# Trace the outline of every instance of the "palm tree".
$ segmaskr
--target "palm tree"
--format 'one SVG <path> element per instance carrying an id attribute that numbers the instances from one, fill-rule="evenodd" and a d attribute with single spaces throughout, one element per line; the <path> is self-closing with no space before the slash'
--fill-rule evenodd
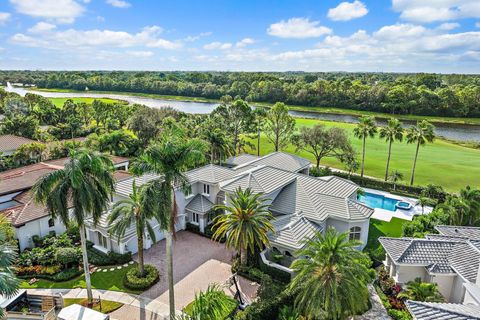
<path id="1" fill-rule="evenodd" d="M 263 198 L 263 193 L 254 194 L 250 188 L 243 190 L 239 187 L 229 198 L 228 205 L 219 205 L 215 209 L 224 210 L 226 214 L 220 214 L 214 219 L 213 230 L 214 230 L 213 239 L 218 240 L 226 237 L 226 244 L 227 248 L 235 248 L 240 254 L 240 263 L 245 266 L 247 262 L 247 250 L 253 253 L 256 248 L 261 249 L 270 243 L 266 233 L 275 231 L 271 222 L 273 218 L 272 214 L 268 210 L 268 205 L 264 202 L 267 200 Z"/>
<path id="2" fill-rule="evenodd" d="M 466 188 L 460 190 L 460 198 L 464 200 L 468 204 L 469 212 L 468 225 L 475 225 L 479 222 L 480 218 L 480 189 L 471 188 L 470 186 L 466 186 Z"/>
<path id="3" fill-rule="evenodd" d="M 402 173 L 397 170 L 393 170 L 395 171 L 391 171 L 388 177 L 388 181 L 389 181 L 393 183 L 393 189 L 396 190 L 396 186 L 397 182 L 402 181 L 404 177 L 403 173 Z"/>
<path id="4" fill-rule="evenodd" d="M 185 309 L 185 314 L 177 318 L 180 320 L 209 320 L 222 319 L 232 311 L 232 305 L 236 302 L 225 294 L 221 286 L 217 284 L 210 284 L 206 291 L 201 291 L 195 294 L 195 298 L 188 311 Z"/>
<path id="5" fill-rule="evenodd" d="M 34 200 L 46 206 L 53 219 L 60 218 L 67 227 L 72 218 L 79 228 L 87 293 L 89 304 L 92 300 L 92 293 L 85 235 L 85 220 L 91 217 L 95 226 L 97 224 L 103 212 L 107 210 L 114 188 L 114 180 L 112 176 L 113 165 L 111 159 L 107 156 L 96 152 L 80 149 L 71 152 L 71 158 L 65 163 L 64 168 L 52 172 L 39 179 L 32 189 Z M 71 213 L 69 207 L 73 207 Z"/>
<path id="6" fill-rule="evenodd" d="M 424 208 L 430 201 L 430 199 L 426 197 L 421 197 L 418 199 L 418 203 L 422 208 L 422 214 L 424 214 Z"/>
<path id="7" fill-rule="evenodd" d="M 428 142 L 432 143 L 435 137 L 434 130 L 435 127 L 432 124 L 425 120 L 420 121 L 422 122 L 418 122 L 416 126 L 413 126 L 407 130 L 407 134 L 406 136 L 408 144 L 412 143 L 416 143 L 416 149 L 413 167 L 410 181 L 410 185 L 413 185 L 416 166 L 419 149 L 420 146 L 424 145 Z"/>
<path id="8" fill-rule="evenodd" d="M 8 297 L 13 296 L 17 292 L 19 284 L 19 280 L 16 278 L 12 269 L 12 266 L 17 256 L 16 250 L 14 246 L 9 242 L 12 231 L 9 223 L 4 217 L 0 217 L 0 295 Z M 0 308 L 0 318 L 3 318 L 4 314 L 2 308 Z"/>
<path id="9" fill-rule="evenodd" d="M 187 140 L 184 134 L 177 128 L 173 128 L 172 130 L 166 131 L 160 136 L 159 141 L 146 149 L 144 154 L 132 165 L 134 172 L 139 173 L 153 173 L 162 175 L 162 180 L 156 181 L 156 186 L 162 190 L 157 191 L 158 196 L 149 196 L 148 202 L 156 212 L 155 218 L 158 220 L 160 227 L 165 232 L 166 242 L 167 270 L 168 276 L 170 316 L 173 320 L 175 316 L 174 287 L 173 278 L 173 259 L 172 246 L 175 233 L 175 224 L 177 216 L 177 207 L 175 193 L 175 189 L 178 187 L 183 190 L 189 189 L 189 182 L 184 173 L 187 169 L 199 163 L 203 162 L 206 149 L 205 143 L 198 139 Z M 156 188 L 152 188 L 151 194 L 154 194 Z"/>
<path id="10" fill-rule="evenodd" d="M 361 242 L 354 240 L 348 240 L 349 234 L 345 233 L 340 234 L 334 229 L 330 227 L 324 234 L 318 232 L 313 238 L 306 241 L 304 249 L 300 250 L 297 255 L 303 257 L 294 261 L 291 267 L 296 275 L 289 286 L 291 290 L 296 290 L 295 307 L 301 314 L 312 318 L 341 319 L 360 311 L 366 306 L 368 299 L 367 283 L 369 278 L 366 265 L 360 261 L 365 260 L 365 254 L 355 249 Z"/>
<path id="11" fill-rule="evenodd" d="M 385 175 L 385 181 L 387 181 L 389 171 L 389 167 L 391 155 L 391 149 L 393 142 L 397 141 L 401 142 L 403 139 L 403 130 L 401 122 L 395 118 L 390 118 L 388 121 L 387 126 L 381 127 L 379 132 L 380 138 L 384 139 L 389 143 L 387 161 Z"/>
<path id="12" fill-rule="evenodd" d="M 362 147 L 362 154 L 361 173 L 361 177 L 365 176 L 364 175 L 365 152 L 366 140 L 368 137 L 372 138 L 376 135 L 377 129 L 375 119 L 373 116 L 363 116 L 359 118 L 359 122 L 354 129 L 354 136 L 363 140 Z"/>
<path id="13" fill-rule="evenodd" d="M 127 199 L 120 200 L 114 204 L 110 215 L 108 218 L 108 222 L 110 226 L 109 233 L 117 235 L 119 241 L 125 234 L 128 229 L 133 225 L 135 225 L 137 237 L 138 249 L 139 271 L 140 276 L 145 276 L 144 259 L 144 235 L 147 231 L 153 242 L 156 242 L 156 238 L 155 233 L 150 221 L 156 213 L 148 209 L 152 208 L 144 203 L 153 199 L 146 199 L 144 190 L 150 186 L 146 185 L 140 188 L 136 186 L 135 179 L 132 184 L 132 192 Z"/>
<path id="14" fill-rule="evenodd" d="M 406 289 L 398 294 L 398 298 L 405 298 L 410 300 L 428 302 L 445 302 L 443 297 L 438 290 L 438 285 L 435 283 L 423 283 L 419 277 L 412 281 L 407 282 Z"/>
<path id="15" fill-rule="evenodd" d="M 234 153 L 232 149 L 232 144 L 225 130 L 221 130 L 220 128 L 209 129 L 205 130 L 203 134 L 205 141 L 209 143 L 210 147 L 210 160 L 213 165 L 217 160 L 221 162 L 222 159 Z"/>
<path id="16" fill-rule="evenodd" d="M 437 207 L 447 213 L 449 218 L 449 224 L 462 226 L 467 225 L 473 225 L 479 222 L 475 219 L 476 213 L 471 211 L 469 202 L 461 197 L 454 195 L 448 195 L 443 203 L 437 205 Z"/>

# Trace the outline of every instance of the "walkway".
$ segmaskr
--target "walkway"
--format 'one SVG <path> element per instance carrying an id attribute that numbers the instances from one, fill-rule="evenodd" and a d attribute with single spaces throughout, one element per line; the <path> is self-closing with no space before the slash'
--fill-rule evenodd
<path id="1" fill-rule="evenodd" d="M 392 319 L 388 314 L 384 306 L 373 285 L 369 283 L 368 288 L 370 295 L 370 300 L 372 305 L 370 310 L 363 314 L 359 316 L 355 316 L 355 319 L 360 320 L 369 320 L 373 319 L 378 320 L 390 320 Z"/>
<path id="2" fill-rule="evenodd" d="M 112 320 L 161 320 L 169 318 L 168 305 L 159 301 L 136 295 L 116 291 L 98 290 L 94 289 L 93 294 L 94 298 L 99 298 L 105 300 L 113 301 L 122 303 L 124 306 L 111 314 Z M 54 296 L 61 295 L 65 298 L 87 298 L 87 294 L 86 289 L 28 289 L 27 294 Z"/>

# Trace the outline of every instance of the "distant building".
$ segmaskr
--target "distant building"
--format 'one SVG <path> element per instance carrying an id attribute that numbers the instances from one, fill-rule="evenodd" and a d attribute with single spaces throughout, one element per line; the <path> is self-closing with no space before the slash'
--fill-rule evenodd
<path id="1" fill-rule="evenodd" d="M 37 142 L 37 141 L 22 137 L 8 134 L 6 135 L 0 135 L 0 157 L 3 156 L 10 156 L 14 154 L 16 150 L 22 146 L 22 145 Z"/>

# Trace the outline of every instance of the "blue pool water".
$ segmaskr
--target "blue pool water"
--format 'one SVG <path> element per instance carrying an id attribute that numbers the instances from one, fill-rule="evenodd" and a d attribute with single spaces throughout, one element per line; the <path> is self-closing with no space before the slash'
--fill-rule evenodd
<path id="1" fill-rule="evenodd" d="M 379 208 L 391 211 L 395 211 L 396 209 L 395 205 L 398 201 L 398 200 L 390 198 L 380 195 L 367 192 L 363 195 L 358 196 L 358 200 L 363 203 L 373 208 Z"/>

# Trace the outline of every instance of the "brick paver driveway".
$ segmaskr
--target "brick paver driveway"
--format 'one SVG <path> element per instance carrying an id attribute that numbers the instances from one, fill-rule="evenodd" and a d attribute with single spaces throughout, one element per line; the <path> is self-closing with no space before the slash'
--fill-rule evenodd
<path id="1" fill-rule="evenodd" d="M 176 308 L 180 310 L 194 299 L 195 292 L 206 289 L 211 282 L 223 284 L 231 275 L 231 263 L 234 252 L 226 249 L 224 245 L 213 241 L 205 237 L 186 231 L 177 232 L 177 239 L 174 243 L 173 255 Z M 160 270 L 160 281 L 151 288 L 143 293 L 142 295 L 152 299 L 156 299 L 164 303 L 168 303 L 168 288 L 166 272 L 165 245 L 165 240 L 162 240 L 149 249 L 145 251 L 145 263 L 154 265 Z M 250 286 L 246 284 L 245 287 Z"/>

